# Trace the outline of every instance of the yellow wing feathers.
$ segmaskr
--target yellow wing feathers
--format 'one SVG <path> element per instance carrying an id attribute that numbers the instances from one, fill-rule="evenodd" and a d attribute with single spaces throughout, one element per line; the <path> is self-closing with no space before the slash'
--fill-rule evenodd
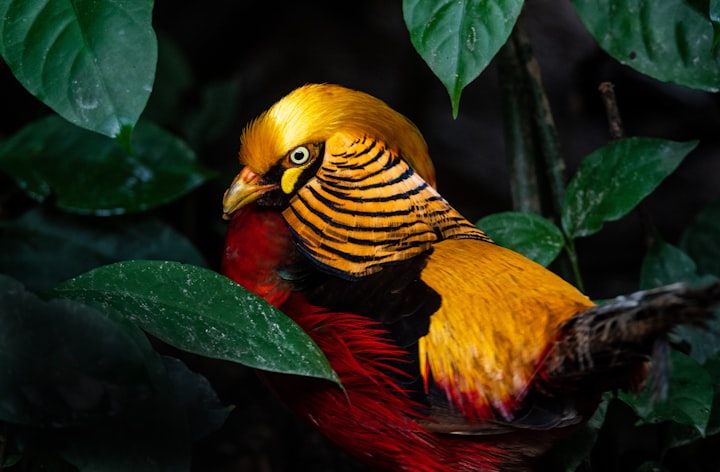
<path id="1" fill-rule="evenodd" d="M 425 377 L 430 375 L 464 411 L 480 417 L 491 408 L 509 415 L 514 401 L 521 400 L 560 325 L 567 319 L 593 305 L 589 299 L 559 277 L 521 255 L 491 243 L 473 240 L 451 239 L 437 243 L 422 274 L 422 280 L 442 296 L 441 308 L 431 317 L 430 332 L 420 340 L 421 371 Z"/>

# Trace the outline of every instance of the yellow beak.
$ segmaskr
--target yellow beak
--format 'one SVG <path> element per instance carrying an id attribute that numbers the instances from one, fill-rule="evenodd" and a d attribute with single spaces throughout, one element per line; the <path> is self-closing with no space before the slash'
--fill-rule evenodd
<path id="1" fill-rule="evenodd" d="M 223 219 L 229 220 L 234 211 L 256 200 L 265 193 L 271 190 L 278 188 L 278 185 L 274 184 L 259 185 L 260 176 L 246 166 L 241 171 L 234 179 L 232 183 L 225 193 L 223 199 Z"/>

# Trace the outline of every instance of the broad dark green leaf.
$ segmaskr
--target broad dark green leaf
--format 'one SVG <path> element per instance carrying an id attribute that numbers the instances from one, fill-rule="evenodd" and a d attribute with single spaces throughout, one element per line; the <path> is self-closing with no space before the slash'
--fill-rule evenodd
<path id="1" fill-rule="evenodd" d="M 644 289 L 680 282 L 686 283 L 693 286 L 700 286 L 710 283 L 717 278 L 706 275 L 698 275 L 694 261 L 680 249 L 661 240 L 657 239 L 651 247 L 642 262 L 640 287 Z M 720 351 L 720 310 L 715 310 L 718 316 L 707 322 L 707 329 L 689 326 L 679 326 L 675 328 L 674 332 L 684 343 L 690 346 L 690 356 L 699 363 L 704 365 L 707 360 L 716 356 Z"/>
<path id="2" fill-rule="evenodd" d="M 232 408 L 222 404 L 217 394 L 206 377 L 189 369 L 187 365 L 177 358 L 165 356 L 163 360 L 170 382 L 172 391 L 176 393 L 180 404 L 186 411 L 191 434 L 193 440 L 198 440 L 219 429 L 224 423 Z"/>
<path id="3" fill-rule="evenodd" d="M 716 92 L 720 87 L 720 58 L 718 49 L 714 47 L 714 30 L 708 14 L 695 6 L 695 2 L 687 0 L 572 0 L 583 23 L 603 49 L 620 62 L 661 81 L 667 81 L 694 88 Z"/>
<path id="4" fill-rule="evenodd" d="M 486 216 L 478 221 L 476 226 L 480 228 L 498 244 L 520 253 L 540 264 L 546 266 L 555 259 L 564 246 L 564 238 L 559 228 L 547 219 L 535 213 L 519 212 L 504 212 Z"/>
<path id="5" fill-rule="evenodd" d="M 124 472 L 130 470 L 153 472 L 177 472 L 190 470 L 190 433 L 187 416 L 193 411 L 187 403 L 189 397 L 199 401 L 211 398 L 198 376 L 190 383 L 188 374 L 180 375 L 177 367 L 163 362 L 140 329 L 114 313 L 67 299 L 41 300 L 14 280 L 0 274 L 0 372 L 0 421 L 14 424 L 13 435 L 29 455 L 50 458 L 50 462 L 39 461 L 55 470 L 68 470 L 58 458 L 64 458 L 82 471 Z M 196 385 L 196 392 L 181 391 L 177 388 L 188 389 Z"/>
<path id="6" fill-rule="evenodd" d="M 404 21 L 409 31 L 412 44 L 434 73 L 440 80 L 449 92 L 454 116 L 457 116 L 462 90 L 482 72 L 509 37 L 522 8 L 523 0 L 403 0 Z"/>
<path id="7" fill-rule="evenodd" d="M 99 266 L 123 260 L 142 259 L 172 260 L 202 266 L 206 265 L 204 258 L 188 239 L 163 222 L 147 214 L 120 216 L 111 218 L 75 215 L 38 207 L 27 212 L 15 221 L 0 221 L 0 271 L 22 281 L 25 286 L 32 290 L 49 290 L 61 282 Z"/>
<path id="8" fill-rule="evenodd" d="M 131 140 L 135 155 L 128 155 L 112 140 L 78 128 L 57 117 L 48 117 L 25 127 L 0 148 L 0 169 L 12 176 L 30 196 L 41 201 L 53 195 L 56 206 L 70 211 L 85 214 L 104 215 L 119 214 L 149 209 L 172 201 L 192 190 L 215 174 L 197 162 L 194 152 L 180 140 L 148 122 L 140 122 Z"/>
<path id="9" fill-rule="evenodd" d="M 103 418 L 110 418 L 135 409 L 153 395 L 154 379 L 162 365 L 142 332 L 128 323 L 120 323 L 104 315 L 96 309 L 71 300 L 42 300 L 9 277 L 0 275 L 0 372 L 0 419 L 15 424 L 52 427 L 78 426 Z"/>
<path id="10" fill-rule="evenodd" d="M 682 236 L 680 244 L 684 251 L 691 256 L 696 263 L 700 274 L 712 274 L 720 278 L 720 199 L 719 199 L 710 204 L 699 213 L 691 224 L 685 230 Z"/>
<path id="11" fill-rule="evenodd" d="M 656 240 L 649 250 L 642 262 L 640 282 L 641 289 L 647 289 L 677 282 L 683 282 L 690 283 L 695 282 L 698 277 L 695 263 L 688 255 L 678 248 L 661 240 Z"/>
<path id="12" fill-rule="evenodd" d="M 153 0 L 106 1 L 82 0 L 0 0 L 0 53 L 12 70 L 19 82 L 31 93 L 69 121 L 84 128 L 115 138 L 135 125 L 144 108 L 152 89 L 157 57 L 157 46 L 152 24 Z"/>
<path id="13" fill-rule="evenodd" d="M 52 292 L 56 296 L 75 299 L 113 309 L 140 326 L 146 331 L 177 348 L 209 357 L 230 360 L 260 369 L 337 380 L 325 357 L 310 338 L 293 321 L 260 298 L 229 279 L 208 269 L 166 261 L 128 261 L 101 267 L 63 283 Z"/>
<path id="14" fill-rule="evenodd" d="M 645 388 L 643 392 L 637 396 L 624 392 L 619 393 L 620 398 L 631 406 L 638 415 L 643 423 L 657 423 L 668 421 L 693 426 L 701 435 L 705 433 L 709 418 L 714 394 L 713 382 L 707 371 L 691 358 L 673 349 L 670 356 L 670 380 L 666 399 L 657 398 L 651 388 Z M 653 383 L 650 378 L 649 387 Z"/>
<path id="15" fill-rule="evenodd" d="M 684 446 L 704 437 L 720 433 L 720 360 L 716 357 L 704 363 L 703 366 L 710 376 L 714 383 L 714 387 L 715 391 L 709 419 L 703 435 L 695 428 L 691 426 L 674 423 L 669 424 L 664 438 L 664 447 L 668 449 L 671 448 Z"/>
<path id="16" fill-rule="evenodd" d="M 593 234 L 599 230 L 605 222 L 616 220 L 627 214 L 644 198 L 649 194 L 670 174 L 674 171 L 688 153 L 696 147 L 697 142 L 676 142 L 651 138 L 625 138 L 611 143 L 593 152 L 584 159 L 575 175 L 569 183 L 564 197 L 562 211 L 562 226 L 567 236 L 572 239 Z"/>

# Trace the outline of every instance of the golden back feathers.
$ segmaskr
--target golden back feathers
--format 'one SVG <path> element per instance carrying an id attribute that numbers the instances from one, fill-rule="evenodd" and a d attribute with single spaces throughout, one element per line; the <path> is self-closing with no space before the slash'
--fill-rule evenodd
<path id="1" fill-rule="evenodd" d="M 431 377 L 468 417 L 481 417 L 495 410 L 510 419 L 514 407 L 520 403 L 554 341 L 560 326 L 570 318 L 594 305 L 585 295 L 550 271 L 519 254 L 495 244 L 480 241 L 451 239 L 437 243 L 421 276 L 423 281 L 442 296 L 441 308 L 432 315 L 429 333 L 420 339 L 419 354 L 423 378 Z"/>
<path id="2" fill-rule="evenodd" d="M 393 150 L 399 154 L 431 185 L 435 186 L 435 173 L 424 138 L 412 122 L 380 100 L 368 94 L 332 84 L 308 84 L 293 91 L 245 127 L 241 136 L 240 162 L 259 174 L 265 174 L 279 159 L 296 146 L 309 143 L 325 142 L 338 131 L 360 130 L 394 146 Z"/>

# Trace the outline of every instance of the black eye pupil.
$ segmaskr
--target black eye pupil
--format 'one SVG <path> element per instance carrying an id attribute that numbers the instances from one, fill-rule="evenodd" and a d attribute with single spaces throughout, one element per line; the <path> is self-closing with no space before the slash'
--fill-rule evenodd
<path id="1" fill-rule="evenodd" d="M 295 164 L 302 164 L 306 162 L 309 158 L 309 152 L 305 147 L 300 147 L 295 150 L 290 156 L 290 160 Z"/>

